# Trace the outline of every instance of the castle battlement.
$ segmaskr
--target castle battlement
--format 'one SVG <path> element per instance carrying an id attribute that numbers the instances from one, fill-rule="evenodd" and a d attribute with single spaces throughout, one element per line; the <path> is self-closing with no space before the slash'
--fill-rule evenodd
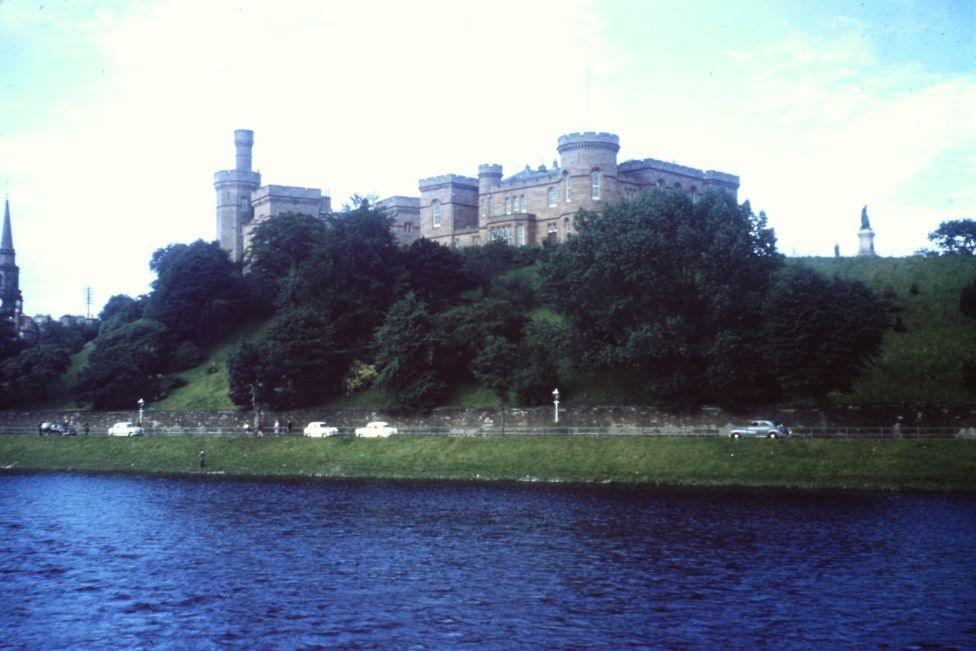
<path id="1" fill-rule="evenodd" d="M 577 149 L 609 149 L 616 153 L 619 149 L 619 137 L 615 134 L 604 132 L 577 132 L 559 136 L 557 144 L 557 150 L 560 154 Z"/>
<path id="2" fill-rule="evenodd" d="M 446 174 L 422 179 L 419 182 L 420 189 L 428 189 L 436 186 L 448 184 L 467 186 L 477 189 L 478 185 L 478 181 L 476 178 L 453 174 Z"/>
<path id="3" fill-rule="evenodd" d="M 252 201 L 257 202 L 265 198 L 280 199 L 319 200 L 323 194 L 320 188 L 307 188 L 292 186 L 268 185 L 257 188 L 252 194 Z"/>
<path id="4" fill-rule="evenodd" d="M 738 176 L 713 170 L 707 170 L 705 173 L 705 180 L 720 183 L 734 184 L 738 188 L 740 180 Z"/>
<path id="5" fill-rule="evenodd" d="M 247 170 L 238 170 L 233 170 L 217 171 L 214 176 L 214 185 L 226 183 L 240 183 L 260 185 L 260 173 Z"/>
<path id="6" fill-rule="evenodd" d="M 398 195 L 394 196 L 388 197 L 378 202 L 378 205 L 385 208 L 420 208 L 420 198 Z"/>
<path id="7" fill-rule="evenodd" d="M 503 166 L 499 164 L 481 164 L 478 168 L 478 177 L 486 175 L 493 176 L 502 176 L 503 172 Z"/>

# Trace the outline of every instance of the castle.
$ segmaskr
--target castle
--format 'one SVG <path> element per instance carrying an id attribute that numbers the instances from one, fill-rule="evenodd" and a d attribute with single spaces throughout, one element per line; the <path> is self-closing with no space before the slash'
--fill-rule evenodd
<path id="1" fill-rule="evenodd" d="M 606 205 L 654 188 L 679 189 L 695 200 L 706 190 L 716 189 L 738 195 L 739 177 L 711 170 L 706 171 L 650 158 L 617 162 L 619 136 L 608 133 L 585 132 L 562 135 L 557 142 L 558 161 L 532 169 L 528 166 L 510 177 L 504 177 L 501 164 L 481 164 L 476 178 L 451 173 L 419 180 L 419 197 L 393 196 L 378 202 L 392 220 L 396 239 L 405 245 L 421 237 L 452 247 L 476 245 L 499 239 L 516 246 L 551 244 L 564 241 L 573 231 L 573 216 L 580 208 L 597 211 Z M 260 174 L 251 170 L 253 131 L 235 130 L 236 169 L 216 172 L 214 182 L 217 198 L 217 239 L 233 260 L 241 260 L 255 226 L 267 219 L 288 211 L 321 216 L 331 212 L 331 198 L 318 189 L 273 185 L 262 186 Z"/>

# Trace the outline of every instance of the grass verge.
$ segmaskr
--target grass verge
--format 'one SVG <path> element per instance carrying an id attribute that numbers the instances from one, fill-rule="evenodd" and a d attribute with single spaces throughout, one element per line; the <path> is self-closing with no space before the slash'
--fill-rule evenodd
<path id="1" fill-rule="evenodd" d="M 838 440 L 818 439 L 754 440 L 666 437 L 512 437 L 456 438 L 420 436 L 384 439 L 328 438 L 149 437 L 136 439 L 8 437 L 0 440 L 0 467 L 9 471 L 52 471 L 121 472 L 190 475 L 214 473 L 232 476 L 427 479 L 460 480 L 519 480 L 557 482 L 614 482 L 630 484 L 907 490 L 934 490 L 976 492 L 976 440 L 950 439 Z M 198 451 L 205 450 L 209 466 L 199 468 Z"/>

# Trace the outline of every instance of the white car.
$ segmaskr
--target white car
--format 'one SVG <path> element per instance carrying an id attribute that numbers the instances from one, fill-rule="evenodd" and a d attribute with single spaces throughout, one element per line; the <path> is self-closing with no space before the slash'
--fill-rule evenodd
<path id="1" fill-rule="evenodd" d="M 323 437 L 338 435 L 338 429 L 335 427 L 328 427 L 325 422 L 310 422 L 304 429 L 304 436 L 309 437 Z"/>
<path id="2" fill-rule="evenodd" d="M 136 424 L 129 422 L 118 422 L 109 428 L 107 432 L 109 436 L 143 436 L 143 428 Z"/>
<path id="3" fill-rule="evenodd" d="M 377 421 L 375 422 L 370 422 L 364 427 L 354 429 L 356 437 L 388 437 L 397 434 L 397 429 L 389 426 L 387 422 Z"/>

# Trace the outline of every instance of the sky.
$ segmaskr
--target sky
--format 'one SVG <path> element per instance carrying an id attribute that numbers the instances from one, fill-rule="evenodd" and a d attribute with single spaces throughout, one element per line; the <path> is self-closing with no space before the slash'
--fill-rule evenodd
<path id="1" fill-rule="evenodd" d="M 26 314 L 85 314 L 84 287 L 92 287 L 95 315 L 113 294 L 146 294 L 154 277 L 147 266 L 154 250 L 172 243 L 216 239 L 214 172 L 234 167 L 233 130 L 255 130 L 254 163 L 264 183 L 323 188 L 339 207 L 353 194 L 418 195 L 417 179 L 450 172 L 474 176 L 479 163 L 501 163 L 508 174 L 555 159 L 558 135 L 583 130 L 610 131 L 620 136 L 619 161 L 649 157 L 737 174 L 741 181 L 739 197 L 766 214 L 786 255 L 855 254 L 862 206 L 867 205 L 879 255 L 904 256 L 929 245 L 927 235 L 942 221 L 976 216 L 976 4 L 973 0 L 811 1 L 556 1 L 268 2 L 167 0 L 75 2 L 0 0 L 0 189 L 9 199 Z"/>

